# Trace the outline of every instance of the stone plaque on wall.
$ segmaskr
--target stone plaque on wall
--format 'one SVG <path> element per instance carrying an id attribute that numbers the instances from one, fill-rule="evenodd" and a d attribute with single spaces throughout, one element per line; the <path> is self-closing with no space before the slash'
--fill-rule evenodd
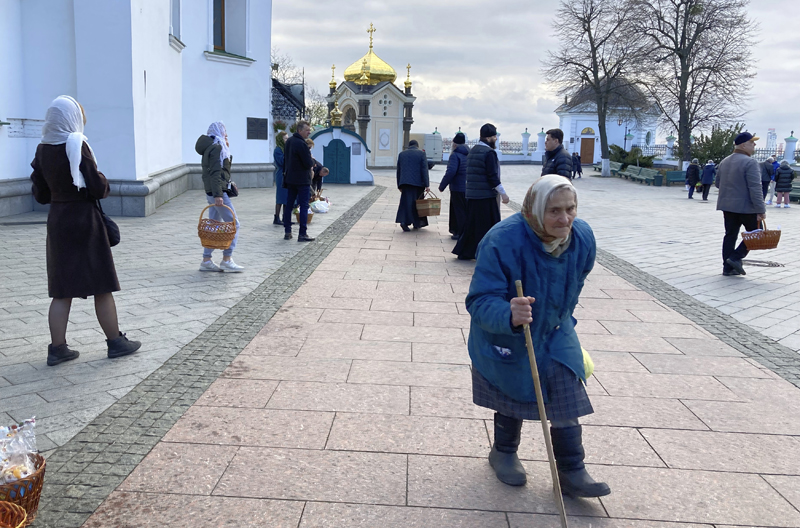
<path id="1" fill-rule="evenodd" d="M 391 129 L 379 129 L 379 150 L 391 150 Z"/>
<path id="2" fill-rule="evenodd" d="M 260 140 L 268 140 L 268 119 L 264 118 L 257 118 L 247 117 L 247 139 Z"/>
<path id="3" fill-rule="evenodd" d="M 361 146 L 362 146 L 360 142 L 353 142 L 351 146 L 352 146 L 351 153 L 352 156 L 356 156 L 361 155 Z"/>

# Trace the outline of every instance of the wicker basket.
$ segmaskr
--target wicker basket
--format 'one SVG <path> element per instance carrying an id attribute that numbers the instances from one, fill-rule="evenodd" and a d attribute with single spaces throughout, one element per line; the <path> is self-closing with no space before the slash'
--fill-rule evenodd
<path id="1" fill-rule="evenodd" d="M 33 454 L 35 471 L 28 477 L 6 484 L 0 485 L 0 501 L 6 501 L 17 505 L 23 508 L 27 513 L 27 520 L 20 526 L 28 526 L 35 520 L 37 513 L 46 467 L 46 462 L 43 456 L 39 454 Z"/>
<path id="2" fill-rule="evenodd" d="M 314 214 L 309 207 L 307 215 L 307 224 L 311 224 L 312 220 Z M 296 223 L 299 225 L 300 224 L 299 213 L 300 212 L 295 212 L 294 214 Z"/>
<path id="3" fill-rule="evenodd" d="M 0 528 L 20 528 L 26 525 L 27 515 L 24 508 L 15 504 L 3 501 L 0 501 Z"/>
<path id="4" fill-rule="evenodd" d="M 423 194 L 421 198 L 416 200 L 416 206 L 419 217 L 439 216 L 441 212 L 441 200 L 433 192 L 429 191 L 427 194 Z M 432 196 L 432 198 L 428 198 L 427 196 Z"/>
<path id="5" fill-rule="evenodd" d="M 765 250 L 777 248 L 780 238 L 781 232 L 780 230 L 768 230 L 765 221 L 761 220 L 761 224 L 762 230 L 748 233 L 743 231 L 742 237 L 748 250 Z"/>
<path id="6" fill-rule="evenodd" d="M 234 211 L 229 207 L 224 205 L 222 206 L 229 210 L 233 216 L 233 220 L 229 222 L 222 222 L 215 220 L 203 218 L 203 213 L 214 205 L 210 205 L 201 210 L 198 226 L 198 234 L 201 240 L 202 247 L 210 249 L 219 249 L 224 250 L 230 247 L 236 235 L 236 216 Z"/>

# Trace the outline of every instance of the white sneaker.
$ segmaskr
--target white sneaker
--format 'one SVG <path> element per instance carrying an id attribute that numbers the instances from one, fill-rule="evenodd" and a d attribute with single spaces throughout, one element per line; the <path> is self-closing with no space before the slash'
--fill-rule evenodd
<path id="1" fill-rule="evenodd" d="M 232 260 L 224 261 L 226 260 L 221 261 L 219 267 L 220 271 L 227 272 L 240 272 L 244 271 L 244 267 L 238 265 Z"/>
<path id="2" fill-rule="evenodd" d="M 777 208 L 781 208 L 781 204 L 777 204 L 773 207 Z"/>
<path id="3" fill-rule="evenodd" d="M 220 267 L 211 260 L 207 261 L 203 261 L 199 267 L 199 271 L 210 272 L 221 272 Z"/>
<path id="4" fill-rule="evenodd" d="M 790 205 L 788 204 L 784 204 L 784 208 L 790 208 Z"/>

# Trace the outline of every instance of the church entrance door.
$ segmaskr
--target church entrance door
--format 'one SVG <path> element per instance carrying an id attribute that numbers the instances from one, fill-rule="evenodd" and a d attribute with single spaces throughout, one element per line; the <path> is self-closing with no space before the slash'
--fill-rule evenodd
<path id="1" fill-rule="evenodd" d="M 581 141 L 580 155 L 582 164 L 589 164 L 594 163 L 594 152 L 595 142 L 594 138 L 582 138 Z"/>
<path id="2" fill-rule="evenodd" d="M 351 147 L 346 146 L 343 140 L 337 139 L 332 139 L 328 145 L 323 147 L 323 165 L 330 170 L 330 174 L 324 180 L 325 183 L 335 183 L 350 184 L 350 155 Z"/>

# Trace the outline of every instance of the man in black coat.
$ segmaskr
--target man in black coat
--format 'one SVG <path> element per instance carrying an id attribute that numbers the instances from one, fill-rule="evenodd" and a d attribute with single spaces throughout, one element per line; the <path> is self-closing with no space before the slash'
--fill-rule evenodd
<path id="1" fill-rule="evenodd" d="M 291 227 L 292 204 L 297 200 L 299 211 L 299 229 L 298 242 L 309 242 L 315 239 L 307 235 L 307 228 L 308 208 L 311 190 L 313 161 L 310 150 L 305 140 L 311 133 L 310 123 L 301 120 L 297 125 L 296 132 L 286 140 L 284 152 L 284 175 L 283 184 L 288 190 L 287 202 L 283 212 L 283 223 L 285 230 L 284 240 L 293 239 Z"/>
<path id="2" fill-rule="evenodd" d="M 397 166 L 397 186 L 401 193 L 400 201 L 396 217 L 396 221 L 405 232 L 410 231 L 408 225 L 413 225 L 415 230 L 428 225 L 427 217 L 419 217 L 416 207 L 416 201 L 425 193 L 430 192 L 428 166 L 425 152 L 419 149 L 418 141 L 413 140 L 408 143 L 408 148 L 398 155 Z"/>
<path id="3" fill-rule="evenodd" d="M 564 135 L 562 130 L 556 128 L 547 131 L 545 142 L 545 162 L 541 174 L 542 176 L 550 174 L 557 174 L 569 179 L 571 178 L 573 165 L 570 154 L 563 148 L 563 141 Z"/>

